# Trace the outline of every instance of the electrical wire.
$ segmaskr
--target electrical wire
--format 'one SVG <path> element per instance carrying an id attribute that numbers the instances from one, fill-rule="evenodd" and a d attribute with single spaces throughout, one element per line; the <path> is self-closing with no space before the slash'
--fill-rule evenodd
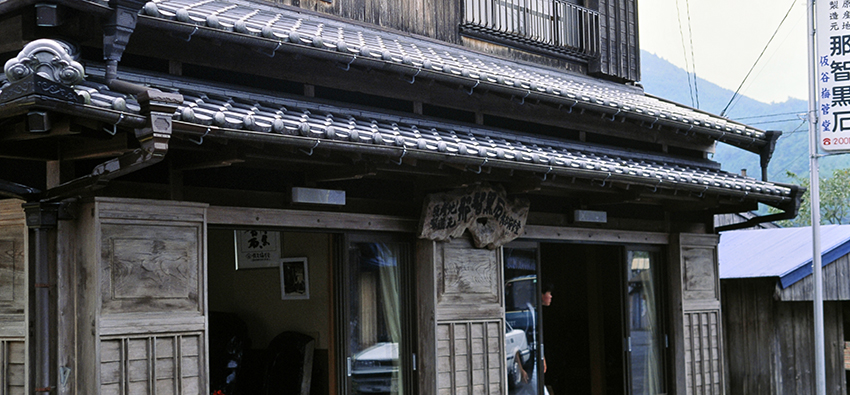
<path id="1" fill-rule="evenodd" d="M 759 125 L 776 123 L 785 122 L 796 121 L 800 119 L 796 118 L 787 118 L 785 119 L 771 120 L 767 121 L 755 122 L 750 122 L 747 124 L 752 125 Z"/>
<path id="2" fill-rule="evenodd" d="M 793 115 L 804 114 L 807 112 L 805 111 L 795 111 L 793 112 L 787 112 L 781 113 L 767 114 L 754 116 L 744 117 L 736 117 L 735 120 L 739 120 L 754 119 L 771 117 L 775 116 L 788 115 Z"/>
<path id="3" fill-rule="evenodd" d="M 695 108 L 699 109 L 700 105 L 699 100 L 699 92 L 697 80 L 696 65 L 694 53 L 693 36 L 691 24 L 691 17 L 689 7 L 689 0 L 685 0 L 686 8 L 686 12 L 688 20 L 689 39 L 690 43 L 691 55 L 691 60 L 693 75 L 694 92 L 695 102 Z"/>
<path id="4" fill-rule="evenodd" d="M 750 69 L 735 92 L 730 100 L 721 112 L 719 116 L 723 117 L 730 106 L 735 99 L 739 94 L 741 89 L 759 61 L 765 53 L 770 44 L 773 40 L 791 12 L 796 4 L 797 0 L 794 0 L 785 15 L 782 19 L 774 32 Z"/>
<path id="5" fill-rule="evenodd" d="M 686 74 L 687 74 L 690 97 L 692 106 L 696 107 L 694 96 L 693 84 L 691 78 L 690 65 L 688 59 L 687 53 L 687 49 L 685 43 L 684 31 L 682 25 L 682 20 L 681 13 L 678 0 L 676 0 L 676 6 L 680 33 L 683 53 L 684 57 Z"/>

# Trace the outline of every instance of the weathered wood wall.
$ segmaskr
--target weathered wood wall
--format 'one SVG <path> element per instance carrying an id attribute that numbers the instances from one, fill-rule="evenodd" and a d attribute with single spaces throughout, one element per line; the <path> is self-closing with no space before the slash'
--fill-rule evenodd
<path id="1" fill-rule="evenodd" d="M 829 301 L 850 301 L 850 255 L 844 255 L 823 268 L 823 299 Z M 779 291 L 779 296 L 782 301 L 813 301 L 813 276 L 809 275 L 785 289 Z"/>
<path id="2" fill-rule="evenodd" d="M 475 249 L 470 239 L 456 239 L 450 242 L 420 241 L 417 248 L 417 277 L 421 279 L 419 283 L 418 307 L 421 362 L 420 393 L 442 394 L 502 394 L 506 391 L 505 374 L 503 279 L 500 250 Z"/>
<path id="3" fill-rule="evenodd" d="M 81 206 L 76 229 L 79 239 L 76 263 L 79 282 L 77 301 L 79 314 L 77 324 L 79 356 L 78 367 L 87 373 L 78 375 L 77 393 L 98 394 L 150 394 L 154 393 L 187 394 L 208 393 L 206 346 L 206 238 L 205 205 L 141 200 L 99 198 Z"/>
<path id="4" fill-rule="evenodd" d="M 601 55 L 598 62 L 591 62 L 589 71 L 632 81 L 640 81 L 640 61 L 637 20 L 637 0 L 599 0 L 598 4 L 600 16 L 600 49 Z"/>
<path id="5" fill-rule="evenodd" d="M 0 200 L 0 395 L 22 395 L 28 393 L 27 370 L 25 365 L 27 321 L 26 315 L 27 297 L 27 279 L 26 275 L 27 259 L 27 230 L 24 213 L 21 205 L 23 201 L 12 199 Z"/>
<path id="6" fill-rule="evenodd" d="M 459 26 L 463 19 L 462 6 L 462 1 L 452 0 L 358 0 L 343 1 L 335 0 L 330 1 L 320 0 L 279 0 L 274 3 L 294 6 L 339 16 L 345 18 L 433 38 L 452 43 L 460 43 Z"/>
<path id="7" fill-rule="evenodd" d="M 725 375 L 722 336 L 723 330 L 721 312 L 717 252 L 718 235 L 679 234 L 677 238 L 673 236 L 670 251 L 670 297 L 672 320 L 672 340 L 674 372 L 672 393 L 691 394 L 723 394 Z"/>
<path id="8" fill-rule="evenodd" d="M 756 278 L 752 279 L 730 279 L 722 281 L 722 298 L 729 377 L 729 394 L 806 394 L 815 392 L 814 359 L 813 311 L 811 302 L 784 302 L 773 299 L 777 278 Z M 824 321 L 826 353 L 826 378 L 827 394 L 847 394 L 843 356 L 844 334 L 843 302 L 827 302 L 824 306 Z"/>
<path id="9" fill-rule="evenodd" d="M 554 65 L 549 56 L 537 56 L 523 50 L 507 49 L 497 44 L 484 44 L 479 40 L 463 39 L 459 28 L 464 20 L 464 2 L 459 0 L 279 0 L 276 3 L 327 13 L 345 18 L 428 37 L 454 44 L 470 46 L 475 49 L 511 59 L 535 62 L 550 66 Z M 640 62 L 637 21 L 637 0 L 594 0 L 581 3 L 600 13 L 600 29 L 599 36 L 601 55 L 598 59 L 589 61 L 587 67 L 581 62 L 560 62 L 563 68 L 574 71 L 604 74 L 621 80 L 640 81 Z"/>

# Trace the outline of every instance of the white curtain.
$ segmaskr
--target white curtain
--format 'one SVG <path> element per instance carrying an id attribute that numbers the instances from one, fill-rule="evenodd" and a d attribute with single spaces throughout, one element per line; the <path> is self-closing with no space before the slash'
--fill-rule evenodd
<path id="1" fill-rule="evenodd" d="M 659 394 L 662 388 L 661 383 L 661 362 L 658 321 L 656 305 L 657 290 L 653 270 L 654 261 L 653 254 L 647 251 L 630 251 L 629 268 L 630 318 L 632 349 L 631 356 L 632 390 L 633 394 Z"/>
<path id="2" fill-rule="evenodd" d="M 397 245 L 389 245 L 381 243 L 376 245 L 377 259 L 379 266 L 380 277 L 379 282 L 383 311 L 386 322 L 390 342 L 397 347 L 401 344 L 402 339 L 401 326 L 401 317 L 399 279 L 399 249 Z M 402 380 L 400 376 L 400 365 L 399 369 L 394 372 L 393 383 L 398 383 L 398 392 L 393 393 L 402 394 Z M 394 363 L 399 364 L 398 359 Z"/>

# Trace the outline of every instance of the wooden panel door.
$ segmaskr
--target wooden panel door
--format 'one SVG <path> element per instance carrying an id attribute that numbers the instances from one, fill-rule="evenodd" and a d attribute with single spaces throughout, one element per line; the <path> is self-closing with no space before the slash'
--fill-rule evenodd
<path id="1" fill-rule="evenodd" d="M 672 393 L 689 394 L 725 394 L 725 380 L 719 278 L 717 254 L 717 245 L 720 238 L 716 235 L 680 234 L 672 238 L 671 251 L 671 317 L 674 335 L 671 346 L 673 350 L 674 362 L 673 366 L 674 386 Z"/>

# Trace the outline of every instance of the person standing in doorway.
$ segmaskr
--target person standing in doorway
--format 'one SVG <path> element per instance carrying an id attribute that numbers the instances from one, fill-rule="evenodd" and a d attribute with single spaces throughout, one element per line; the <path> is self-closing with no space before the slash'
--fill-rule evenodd
<path id="1" fill-rule="evenodd" d="M 548 282 L 542 284 L 541 291 L 541 302 L 542 306 L 547 307 L 551 304 L 553 297 L 552 293 L 554 289 L 553 284 Z M 544 383 L 546 382 L 547 362 L 546 364 L 545 347 L 542 350 L 543 353 L 542 358 L 542 370 L 544 377 Z M 553 395 L 552 391 L 551 386 L 547 385 L 544 387 L 545 395 Z"/>

